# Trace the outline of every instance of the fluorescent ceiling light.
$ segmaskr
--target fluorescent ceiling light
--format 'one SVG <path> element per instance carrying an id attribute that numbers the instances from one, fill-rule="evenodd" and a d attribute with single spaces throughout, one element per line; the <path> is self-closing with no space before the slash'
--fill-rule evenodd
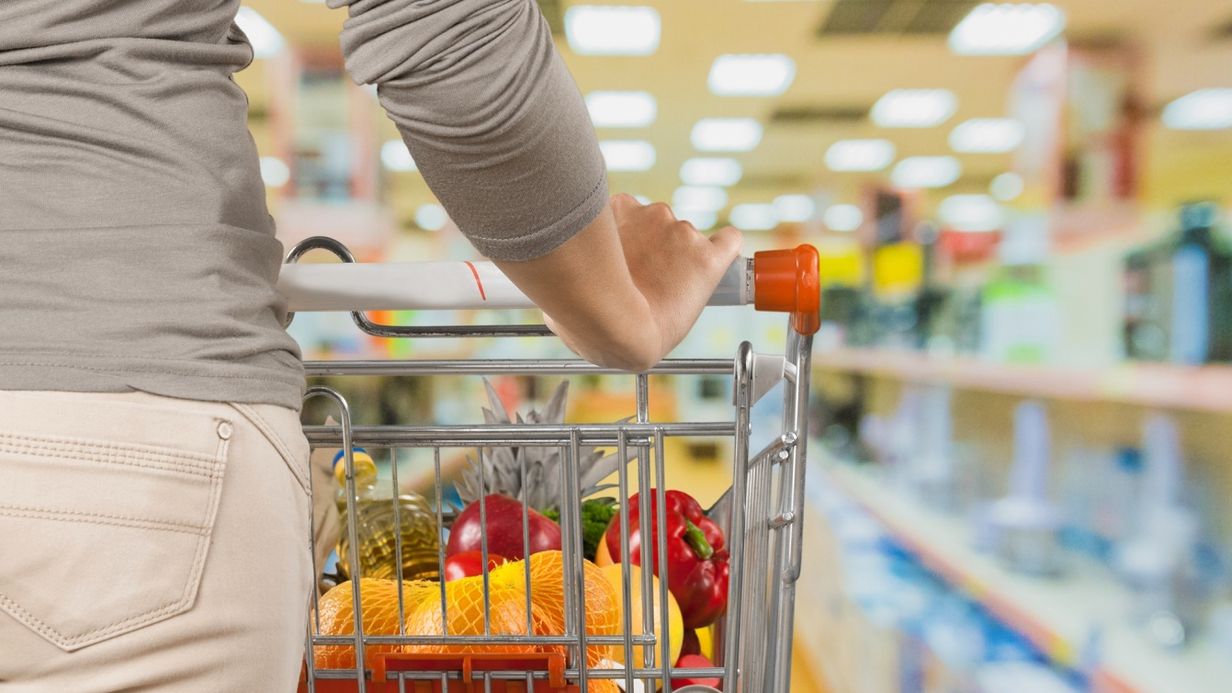
<path id="1" fill-rule="evenodd" d="M 1208 88 L 1189 93 L 1167 104 L 1162 113 L 1162 119 L 1165 126 L 1172 129 L 1185 130 L 1215 130 L 1232 128 L 1232 88 Z"/>
<path id="2" fill-rule="evenodd" d="M 677 208 L 716 211 L 727 205 L 728 196 L 724 188 L 712 186 L 683 186 L 676 189 L 672 198 L 672 207 Z"/>
<path id="3" fill-rule="evenodd" d="M 588 94 L 585 99 L 590 116 L 595 127 L 621 128 L 626 127 L 645 127 L 653 123 L 657 114 L 657 106 L 656 99 L 650 93 L 642 91 L 596 91 Z"/>
<path id="4" fill-rule="evenodd" d="M 823 214 L 823 222 L 830 230 L 838 232 L 851 232 L 857 230 L 863 222 L 863 212 L 858 206 L 851 204 L 836 204 L 828 207 Z"/>
<path id="5" fill-rule="evenodd" d="M 277 188 L 284 186 L 290 180 L 290 170 L 286 163 L 277 157 L 267 156 L 260 158 L 259 162 L 261 177 L 266 187 Z"/>
<path id="6" fill-rule="evenodd" d="M 417 166 L 403 140 L 398 139 L 387 141 L 381 145 L 380 156 L 382 164 L 387 170 L 395 172 L 408 172 L 417 170 Z"/>
<path id="7" fill-rule="evenodd" d="M 676 216 L 679 220 L 686 221 L 690 223 L 699 230 L 707 230 L 713 228 L 717 221 L 717 216 L 715 211 L 705 209 L 687 208 L 677 208 L 673 210 Z"/>
<path id="8" fill-rule="evenodd" d="M 830 169 L 837 172 L 853 171 L 867 172 L 883 170 L 894 160 L 896 154 L 894 145 L 890 141 L 882 139 L 849 139 L 836 142 L 825 153 L 825 162 Z"/>
<path id="9" fill-rule="evenodd" d="M 896 89 L 888 92 L 879 99 L 871 109 L 870 117 L 877 126 L 892 128 L 923 128 L 937 126 L 952 117 L 957 108 L 957 100 L 953 92 L 945 89 Z"/>
<path id="10" fill-rule="evenodd" d="M 416 210 L 415 217 L 416 224 L 422 229 L 430 231 L 436 231 L 444 227 L 448 220 L 447 214 L 444 208 L 438 204 L 426 204 L 421 206 Z"/>
<path id="11" fill-rule="evenodd" d="M 771 204 L 778 220 L 786 222 L 802 222 L 810 220 L 816 213 L 816 205 L 812 197 L 802 194 L 789 194 L 776 197 Z"/>
<path id="12" fill-rule="evenodd" d="M 956 231 L 973 232 L 993 231 L 999 229 L 1003 222 L 1002 210 L 999 204 L 988 195 L 976 194 L 951 195 L 942 201 L 938 211 L 941 221 L 948 227 Z"/>
<path id="13" fill-rule="evenodd" d="M 762 127 L 758 121 L 752 118 L 705 118 L 696 123 L 691 133 L 691 141 L 694 147 L 702 151 L 748 151 L 754 149 L 760 142 L 763 132 Z"/>
<path id="14" fill-rule="evenodd" d="M 736 159 L 727 158 L 697 157 L 686 160 L 682 165 L 680 171 L 680 177 L 682 182 L 688 185 L 706 185 L 729 186 L 738 182 L 742 176 L 742 166 Z"/>
<path id="15" fill-rule="evenodd" d="M 954 156 L 918 156 L 905 158 L 896 164 L 891 175 L 892 183 L 901 188 L 938 188 L 947 186 L 956 181 L 961 174 L 961 165 Z"/>
<path id="16" fill-rule="evenodd" d="M 645 6 L 577 5 L 567 9 L 564 17 L 566 38 L 571 49 L 579 55 L 650 55 L 656 51 L 660 40 L 660 15 L 654 8 Z"/>
<path id="17" fill-rule="evenodd" d="M 1033 52 L 1061 33 L 1066 23 L 1065 14 L 1052 4 L 1006 3 L 985 3 L 975 7 L 955 27 L 949 35 L 948 43 L 953 52 L 962 55 L 1020 55 Z"/>
<path id="18" fill-rule="evenodd" d="M 1010 201 L 1015 199 L 1024 192 L 1025 185 L 1023 179 L 1019 174 L 1012 172 L 1006 172 L 1000 174 L 993 178 L 990 184 L 990 192 L 994 198 L 1000 201 Z"/>
<path id="19" fill-rule="evenodd" d="M 606 140 L 600 142 L 600 148 L 606 162 L 608 170 L 619 172 L 632 172 L 649 170 L 656 163 L 656 150 L 649 142 L 638 140 Z"/>
<path id="20" fill-rule="evenodd" d="M 773 96 L 781 94 L 786 91 L 793 81 L 796 72 L 795 61 L 785 54 L 725 54 L 716 58 L 709 72 L 708 84 L 712 93 L 721 96 Z"/>
<path id="21" fill-rule="evenodd" d="M 751 204 L 747 203 L 737 205 L 732 208 L 730 216 L 731 223 L 739 229 L 748 230 L 768 230 L 774 228 L 778 222 L 773 206 L 769 204 Z"/>
<path id="22" fill-rule="evenodd" d="M 254 58 L 259 59 L 272 57 L 278 54 L 285 46 L 285 40 L 279 31 L 265 18 L 255 10 L 245 6 L 241 6 L 238 11 L 234 21 L 248 38 L 252 46 Z"/>
<path id="23" fill-rule="evenodd" d="M 952 149 L 962 153 L 1000 153 L 1012 151 L 1022 143 L 1025 133 L 1023 125 L 1018 121 L 1011 118 L 975 118 L 963 122 L 954 128 L 949 137 L 949 142 Z"/>

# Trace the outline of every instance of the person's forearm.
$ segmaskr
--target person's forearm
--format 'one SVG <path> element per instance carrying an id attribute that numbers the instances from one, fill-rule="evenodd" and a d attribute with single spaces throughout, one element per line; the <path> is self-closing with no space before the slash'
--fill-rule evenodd
<path id="1" fill-rule="evenodd" d="M 588 360 L 602 365 L 636 371 L 644 370 L 653 365 L 663 351 L 663 339 L 646 300 L 634 284 L 625 260 L 612 211 L 606 207 L 591 224 L 557 249 L 540 258 L 527 261 L 495 261 L 501 270 L 547 315 L 557 332 L 564 336 L 572 349 Z"/>

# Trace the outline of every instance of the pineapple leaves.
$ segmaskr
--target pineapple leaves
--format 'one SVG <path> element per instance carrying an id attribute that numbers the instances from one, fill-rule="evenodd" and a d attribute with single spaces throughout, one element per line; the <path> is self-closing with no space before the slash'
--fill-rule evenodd
<path id="1" fill-rule="evenodd" d="M 556 447 L 523 446 L 482 448 L 478 459 L 468 457 L 468 465 L 455 485 L 463 503 L 468 504 L 489 493 L 499 493 L 518 499 L 529 507 L 541 510 L 559 508 L 563 496 L 562 451 Z M 484 382 L 490 406 L 482 409 L 484 420 L 488 425 L 563 424 L 567 400 L 568 382 L 563 380 L 555 390 L 542 412 L 533 409 L 526 413 L 516 412 L 512 418 L 491 383 L 485 377 Z M 626 459 L 621 461 L 615 453 L 606 454 L 593 447 L 584 447 L 577 461 L 579 485 L 583 499 L 615 487 L 611 484 L 600 485 L 601 481 L 617 471 L 622 463 L 626 463 L 636 456 L 636 449 L 627 450 Z"/>

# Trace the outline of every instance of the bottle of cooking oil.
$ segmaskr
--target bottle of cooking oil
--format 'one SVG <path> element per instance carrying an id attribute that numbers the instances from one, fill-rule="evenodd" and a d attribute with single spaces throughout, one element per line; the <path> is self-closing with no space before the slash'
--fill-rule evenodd
<path id="1" fill-rule="evenodd" d="M 355 521 L 358 538 L 358 557 L 362 577 L 394 579 L 437 579 L 439 574 L 439 533 L 434 514 L 423 496 L 408 492 L 394 496 L 391 484 L 378 484 L 376 466 L 371 456 L 362 448 L 353 448 L 355 479 L 355 497 L 350 512 L 348 507 L 343 450 L 334 457 L 334 476 L 338 486 L 336 500 L 342 524 L 337 550 L 339 572 L 346 577 L 351 577 L 349 546 L 349 523 Z M 396 536 L 401 533 L 401 573 L 400 577 Z"/>

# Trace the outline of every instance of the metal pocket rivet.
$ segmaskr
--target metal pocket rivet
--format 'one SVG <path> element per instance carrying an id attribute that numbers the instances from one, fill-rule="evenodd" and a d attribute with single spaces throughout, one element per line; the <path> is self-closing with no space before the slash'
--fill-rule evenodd
<path id="1" fill-rule="evenodd" d="M 217 434 L 220 439 L 225 440 L 229 440 L 233 432 L 233 425 L 228 421 L 220 421 L 217 427 Z"/>

